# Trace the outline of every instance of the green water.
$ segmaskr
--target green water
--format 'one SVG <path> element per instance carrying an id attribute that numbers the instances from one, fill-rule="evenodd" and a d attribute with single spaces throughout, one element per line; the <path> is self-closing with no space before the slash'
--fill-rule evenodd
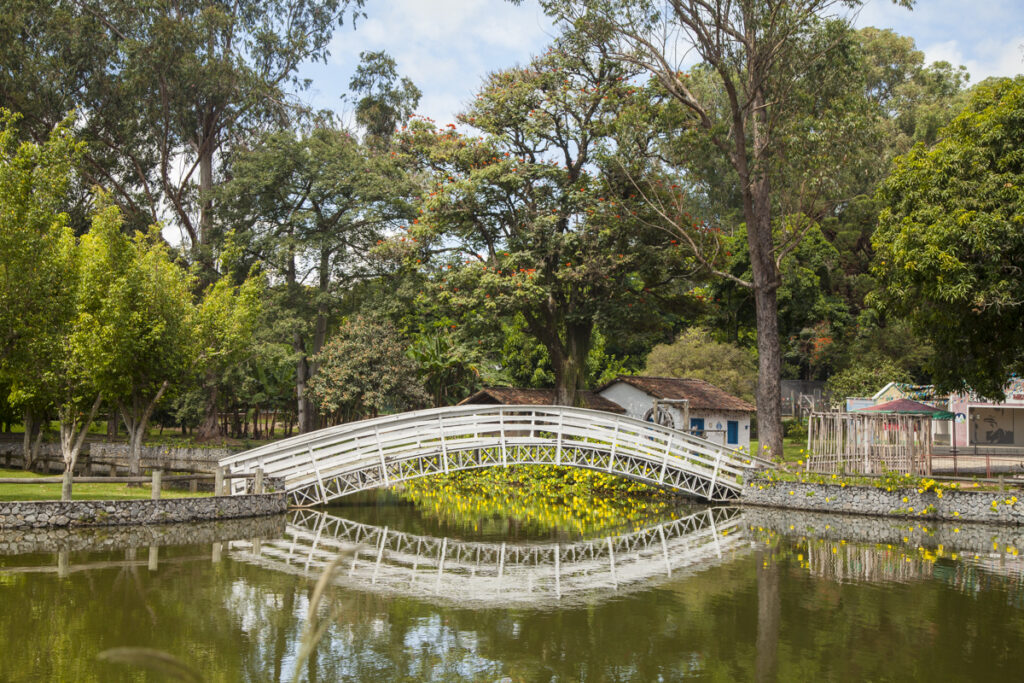
<path id="1" fill-rule="evenodd" d="M 0 681 L 169 680 L 139 667 L 96 660 L 103 649 L 127 646 L 155 648 L 177 656 L 208 681 L 279 681 L 293 678 L 313 587 L 326 566 L 340 554 L 318 612 L 328 625 L 312 656 L 300 664 L 300 680 L 333 681 L 553 681 L 766 680 L 795 681 L 1020 680 L 1024 666 L 1024 565 L 1017 556 L 1017 529 L 958 528 L 720 508 L 688 508 L 635 527 L 596 531 L 583 537 L 497 518 L 458 528 L 384 497 L 322 512 L 295 513 L 269 533 L 266 526 L 204 527 L 204 543 L 161 546 L 161 538 L 115 539 L 101 533 L 72 539 L 27 538 L 18 553 L 0 557 Z M 0 532 L 0 543 L 12 541 L 12 532 Z"/>

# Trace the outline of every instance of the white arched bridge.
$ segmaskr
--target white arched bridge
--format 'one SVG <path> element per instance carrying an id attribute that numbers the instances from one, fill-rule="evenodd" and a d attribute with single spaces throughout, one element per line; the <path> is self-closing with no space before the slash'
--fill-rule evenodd
<path id="1" fill-rule="evenodd" d="M 351 493 L 391 485 L 419 477 L 460 470 L 521 464 L 572 466 L 611 473 L 714 502 L 738 497 L 743 479 L 752 469 L 769 463 L 673 428 L 601 411 L 560 406 L 465 405 L 384 416 L 314 431 L 220 459 L 220 464 L 231 474 L 250 474 L 262 469 L 265 476 L 283 480 L 291 504 L 298 506 L 324 504 Z M 231 479 L 231 493 L 245 493 L 246 479 Z"/>

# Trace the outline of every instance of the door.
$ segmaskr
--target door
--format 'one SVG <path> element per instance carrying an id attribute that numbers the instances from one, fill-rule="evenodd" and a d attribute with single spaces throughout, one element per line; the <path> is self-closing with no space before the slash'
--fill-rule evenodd
<path id="1" fill-rule="evenodd" d="M 705 422 L 704 418 L 695 418 L 691 417 L 690 422 L 690 432 L 694 435 L 700 437 L 704 437 Z"/>
<path id="2" fill-rule="evenodd" d="M 738 445 L 738 427 L 739 425 L 738 421 L 732 420 L 727 420 L 727 445 Z"/>

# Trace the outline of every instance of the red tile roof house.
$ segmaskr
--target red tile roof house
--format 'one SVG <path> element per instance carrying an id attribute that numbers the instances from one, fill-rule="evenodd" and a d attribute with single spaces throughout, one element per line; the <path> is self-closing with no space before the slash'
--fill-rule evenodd
<path id="1" fill-rule="evenodd" d="M 654 400 L 659 400 L 660 423 L 685 430 L 731 448 L 750 450 L 750 417 L 756 410 L 755 406 L 703 380 L 693 379 L 633 376 L 620 376 L 596 390 L 598 395 L 623 407 L 628 416 L 646 420 L 652 420 Z M 688 402 L 688 424 L 684 424 L 684 400 Z"/>
<path id="2" fill-rule="evenodd" d="M 506 387 L 490 387 L 481 390 L 461 401 L 458 405 L 473 404 L 496 405 L 553 405 L 555 397 L 555 389 L 518 388 Z M 626 411 L 621 406 L 590 391 L 583 391 L 583 407 L 596 410 L 601 410 L 621 414 Z"/>

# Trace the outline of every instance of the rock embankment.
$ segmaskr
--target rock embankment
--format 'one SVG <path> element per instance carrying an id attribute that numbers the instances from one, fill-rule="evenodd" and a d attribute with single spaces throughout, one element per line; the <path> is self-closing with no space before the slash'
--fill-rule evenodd
<path id="1" fill-rule="evenodd" d="M 103 501 L 22 501 L 0 502 L 0 530 L 19 528 L 39 528 L 95 526 L 143 525 L 266 516 L 282 513 L 287 510 L 286 493 L 278 493 L 151 500 L 147 499 Z"/>
<path id="2" fill-rule="evenodd" d="M 740 500 L 743 504 L 820 512 L 958 521 L 983 522 L 993 524 L 1024 524 L 1024 500 L 1018 502 L 1016 492 L 974 491 L 967 489 L 924 490 L 913 488 L 898 488 L 890 491 L 880 487 L 775 480 L 763 477 L 745 483 Z"/>

